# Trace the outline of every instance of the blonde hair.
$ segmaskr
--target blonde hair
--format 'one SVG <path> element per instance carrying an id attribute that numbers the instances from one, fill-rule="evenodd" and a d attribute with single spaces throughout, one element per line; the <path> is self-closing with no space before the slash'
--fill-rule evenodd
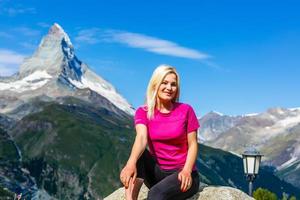
<path id="1" fill-rule="evenodd" d="M 171 101 L 176 102 L 179 100 L 180 89 L 179 80 L 179 76 L 174 67 L 167 65 L 159 65 L 154 71 L 150 80 L 148 84 L 146 96 L 147 114 L 148 119 L 149 119 L 153 118 L 154 114 L 154 110 L 156 106 L 157 100 L 157 96 L 159 87 L 163 81 L 165 77 L 169 74 L 173 74 L 172 73 L 176 75 L 177 83 L 177 91 L 175 96 L 173 100 Z"/>

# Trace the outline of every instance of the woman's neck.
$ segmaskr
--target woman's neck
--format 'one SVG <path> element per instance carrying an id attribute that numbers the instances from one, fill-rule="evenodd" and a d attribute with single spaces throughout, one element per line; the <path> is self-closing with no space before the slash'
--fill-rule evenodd
<path id="1" fill-rule="evenodd" d="M 171 112 L 172 108 L 173 110 L 174 104 L 172 101 L 162 102 L 158 100 L 156 108 L 161 112 L 166 113 Z"/>

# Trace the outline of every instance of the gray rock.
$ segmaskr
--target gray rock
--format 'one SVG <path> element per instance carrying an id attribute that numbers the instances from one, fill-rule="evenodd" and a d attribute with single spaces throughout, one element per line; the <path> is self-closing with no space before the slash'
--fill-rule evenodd
<path id="1" fill-rule="evenodd" d="M 249 196 L 245 193 L 237 189 L 229 187 L 221 186 L 209 186 L 204 188 L 200 188 L 200 191 L 192 197 L 187 200 L 253 200 L 255 199 Z M 117 189 L 114 193 L 113 193 L 103 199 L 105 200 L 125 200 L 125 195 L 124 187 Z M 143 185 L 140 191 L 139 195 L 138 200 L 146 200 L 147 196 L 149 190 L 148 189 L 145 185 Z"/>

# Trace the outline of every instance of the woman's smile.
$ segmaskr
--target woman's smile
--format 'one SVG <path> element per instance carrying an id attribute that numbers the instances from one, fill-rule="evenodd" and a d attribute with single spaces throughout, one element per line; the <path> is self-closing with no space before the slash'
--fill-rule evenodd
<path id="1" fill-rule="evenodd" d="M 170 101 L 174 99 L 176 95 L 177 89 L 177 78 L 175 74 L 171 73 L 164 78 L 164 79 L 160 85 L 158 91 L 158 98 L 163 101 Z"/>

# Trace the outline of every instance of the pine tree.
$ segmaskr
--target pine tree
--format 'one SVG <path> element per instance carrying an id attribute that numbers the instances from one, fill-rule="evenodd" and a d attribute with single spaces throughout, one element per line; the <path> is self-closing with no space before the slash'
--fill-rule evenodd
<path id="1" fill-rule="evenodd" d="M 278 200 L 278 199 L 275 193 L 273 193 L 266 189 L 262 188 L 258 188 L 258 189 L 254 191 L 253 196 L 256 200 Z"/>

